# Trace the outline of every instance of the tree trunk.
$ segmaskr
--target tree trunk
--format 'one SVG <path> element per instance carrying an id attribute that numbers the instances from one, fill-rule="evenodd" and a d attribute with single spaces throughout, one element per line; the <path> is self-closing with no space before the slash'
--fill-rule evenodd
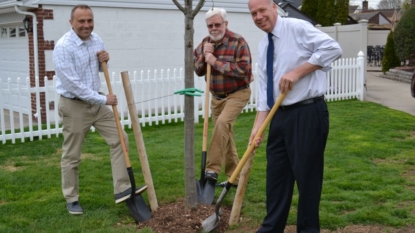
<path id="1" fill-rule="evenodd" d="M 194 149 L 194 97 L 185 95 L 185 153 L 184 157 L 185 161 L 185 206 L 188 208 L 192 208 L 197 206 L 196 181 L 195 175 L 194 154 L 195 150 Z M 193 36 L 194 32 L 193 23 L 193 19 L 191 18 L 192 10 L 192 1 L 186 1 L 185 26 L 185 69 L 185 88 L 194 88 L 194 79 L 193 56 Z"/>
<path id="2" fill-rule="evenodd" d="M 185 179 L 185 208 L 193 208 L 197 206 L 196 179 L 195 175 L 194 142 L 194 96 L 185 95 L 185 102 L 184 119 L 185 123 L 184 128 L 185 135 L 184 142 L 184 157 Z M 205 0 L 200 0 L 194 10 L 193 9 L 192 4 L 193 0 L 184 0 L 184 7 L 176 0 L 172 0 L 175 5 L 184 13 L 185 19 L 185 36 L 184 40 L 185 56 L 184 64 L 185 70 L 185 88 L 194 88 L 194 80 L 193 49 L 193 36 L 194 32 L 193 23 L 194 18 L 200 10 L 204 4 Z"/>

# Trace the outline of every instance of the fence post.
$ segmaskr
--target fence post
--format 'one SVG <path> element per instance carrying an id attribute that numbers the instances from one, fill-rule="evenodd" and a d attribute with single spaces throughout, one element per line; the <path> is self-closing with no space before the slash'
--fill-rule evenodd
<path id="1" fill-rule="evenodd" d="M 365 61 L 364 54 L 361 50 L 358 54 L 358 56 L 357 61 L 359 66 L 358 73 L 358 78 L 357 78 L 359 85 L 359 91 L 360 95 L 359 96 L 359 100 L 363 101 L 365 98 L 366 93 L 365 84 L 366 80 L 365 79 Z"/>
<path id="2" fill-rule="evenodd" d="M 361 26 L 360 33 L 361 33 L 360 38 L 361 39 L 360 43 L 359 43 L 361 47 L 360 46 L 360 51 L 366 51 L 367 53 L 367 48 L 368 42 L 367 44 L 368 38 L 368 28 L 367 30 L 368 24 L 368 20 L 364 19 L 358 21 Z M 367 64 L 368 63 L 364 62 L 364 69 L 366 72 L 367 68 Z M 365 54 L 365 58 L 364 56 L 366 62 L 367 60 L 366 54 Z M 365 80 L 366 82 L 366 79 Z"/>
<path id="3" fill-rule="evenodd" d="M 338 27 L 341 26 L 341 23 L 334 23 L 335 31 L 335 40 L 338 41 L 339 41 L 338 31 L 339 31 Z"/>

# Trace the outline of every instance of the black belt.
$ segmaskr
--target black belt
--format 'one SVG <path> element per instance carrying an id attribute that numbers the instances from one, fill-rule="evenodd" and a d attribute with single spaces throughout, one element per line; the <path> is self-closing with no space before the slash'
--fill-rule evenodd
<path id="1" fill-rule="evenodd" d="M 282 109 L 289 109 L 297 107 L 314 103 L 322 101 L 324 101 L 324 95 L 321 96 L 309 99 L 304 100 L 291 105 L 280 106 L 279 108 Z"/>
<path id="2" fill-rule="evenodd" d="M 80 101 L 84 101 L 81 99 L 76 97 L 72 98 L 61 95 L 61 97 L 72 100 Z"/>
<path id="3" fill-rule="evenodd" d="M 230 95 L 231 94 L 235 93 L 236 92 L 244 89 L 249 88 L 249 85 L 246 85 L 242 87 L 232 91 L 226 94 L 222 95 L 216 95 L 212 93 L 212 96 L 219 100 L 222 99 L 223 99 Z"/>

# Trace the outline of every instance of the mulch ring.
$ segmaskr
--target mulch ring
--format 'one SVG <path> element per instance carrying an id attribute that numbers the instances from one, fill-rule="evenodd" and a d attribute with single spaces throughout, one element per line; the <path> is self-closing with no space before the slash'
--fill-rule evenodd
<path id="1" fill-rule="evenodd" d="M 211 215 L 215 213 L 215 204 L 210 205 L 200 204 L 195 208 L 187 210 L 186 211 L 183 199 L 176 202 L 159 206 L 156 212 L 154 212 L 151 219 L 137 225 L 138 230 L 146 227 L 151 228 L 156 233 L 197 233 L 202 232 L 201 223 Z M 225 206 L 221 206 L 222 213 L 219 224 L 214 231 L 216 233 L 224 233 L 228 226 L 228 222 L 230 215 L 231 209 Z"/>

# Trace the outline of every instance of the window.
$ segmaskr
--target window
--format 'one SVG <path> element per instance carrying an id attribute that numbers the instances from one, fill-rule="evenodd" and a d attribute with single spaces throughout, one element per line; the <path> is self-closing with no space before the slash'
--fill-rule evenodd
<path id="1" fill-rule="evenodd" d="M 10 38 L 12 38 L 17 37 L 16 28 L 17 27 L 11 27 L 9 28 Z"/>
<path id="2" fill-rule="evenodd" d="M 14 26 L 0 27 L 0 39 L 9 38 L 22 38 L 27 36 L 26 30 L 25 30 L 23 25 L 19 26 Z"/>
<path id="3" fill-rule="evenodd" d="M 23 26 L 19 26 L 18 28 L 19 32 L 18 36 L 21 37 L 25 37 L 26 35 L 26 31 Z"/>
<path id="4" fill-rule="evenodd" d="M 8 37 L 7 34 L 7 28 L 0 28 L 0 38 L 7 38 Z"/>

